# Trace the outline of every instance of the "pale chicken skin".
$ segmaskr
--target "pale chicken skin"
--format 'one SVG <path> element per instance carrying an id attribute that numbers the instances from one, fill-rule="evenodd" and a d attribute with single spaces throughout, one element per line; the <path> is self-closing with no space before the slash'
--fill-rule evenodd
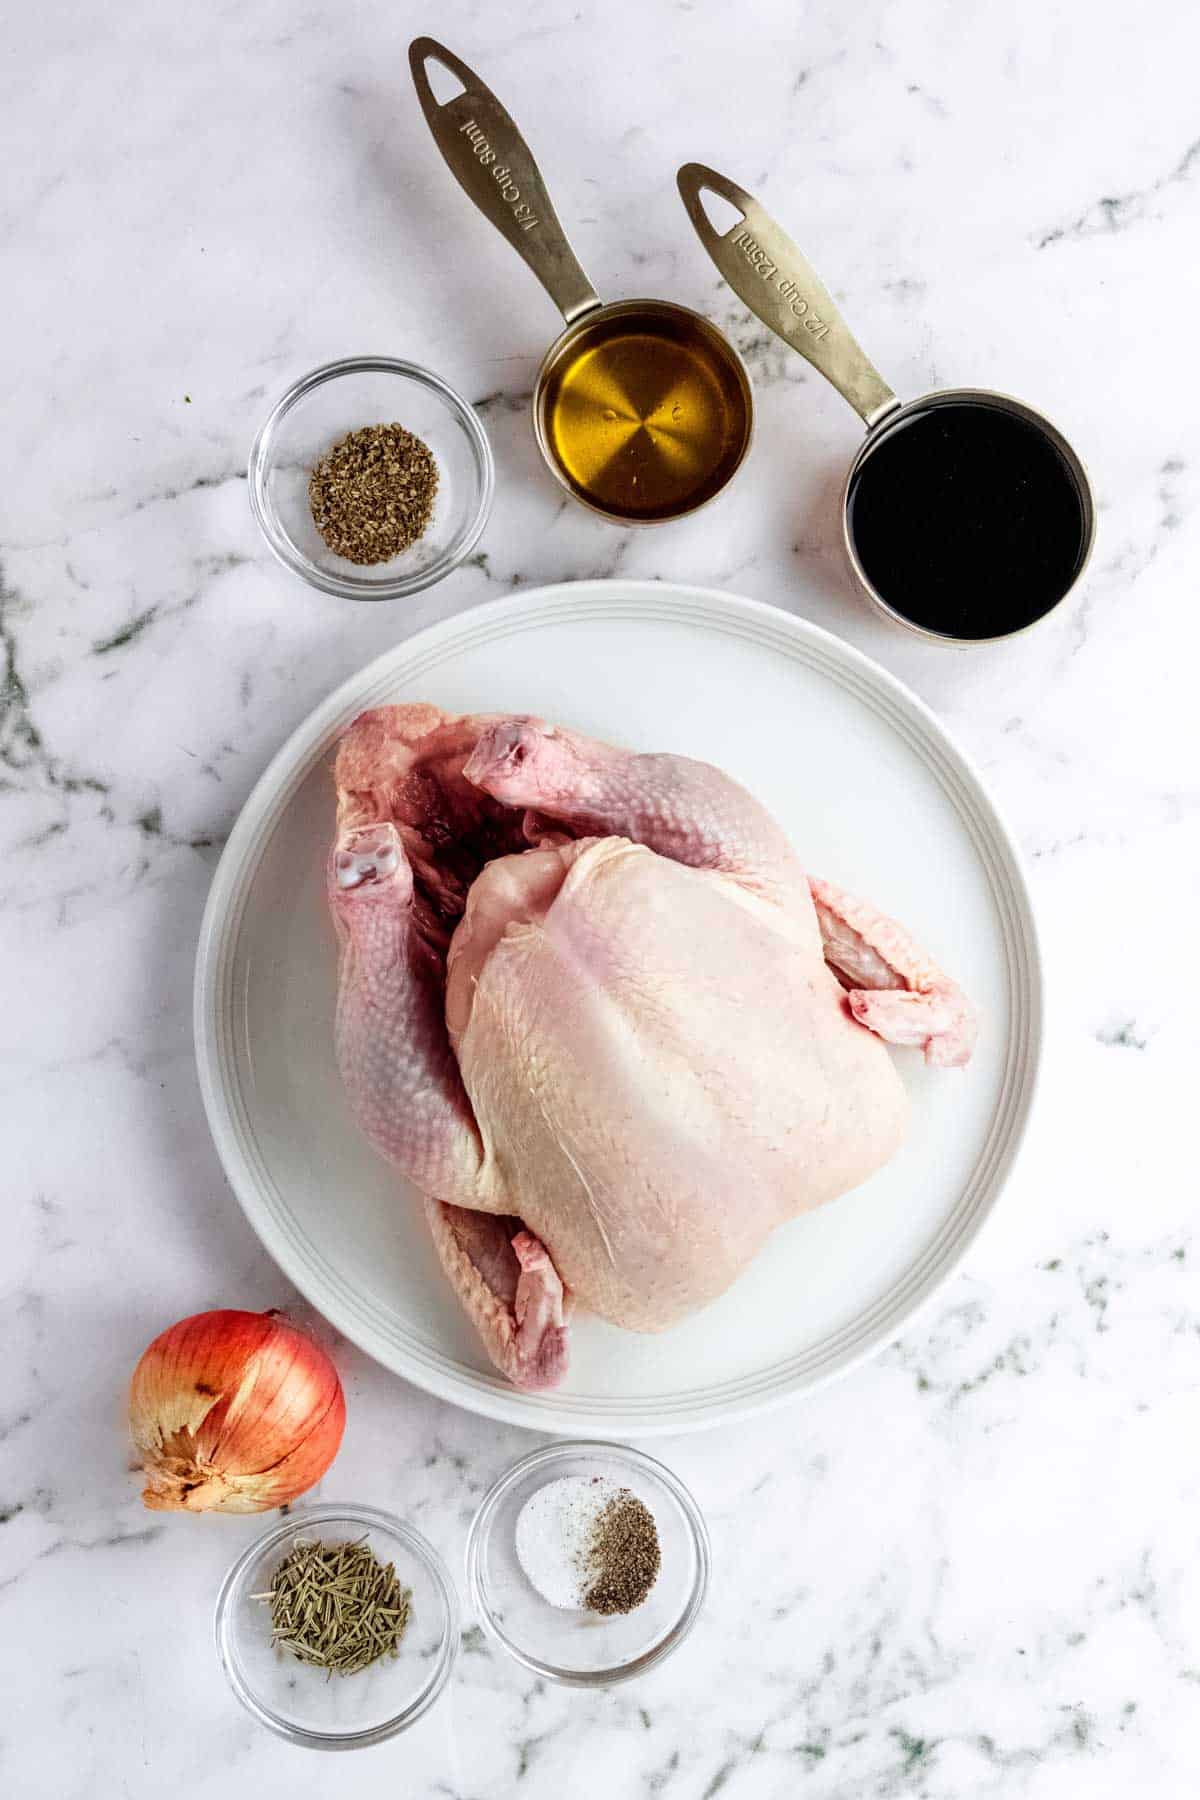
<path id="1" fill-rule="evenodd" d="M 647 1333 L 667 1328 L 727 1290 L 777 1224 L 855 1187 L 888 1161 L 905 1135 L 906 1093 L 883 1040 L 922 1046 L 928 1062 L 952 1067 L 968 1060 L 976 1030 L 969 1002 L 896 924 L 823 881 L 807 877 L 782 829 L 753 798 L 715 768 L 684 758 L 621 751 L 531 718 L 449 717 L 428 706 L 398 706 L 363 714 L 343 737 L 337 757 L 338 835 L 329 862 L 329 895 L 342 947 L 336 1049 L 348 1095 L 366 1135 L 423 1192 L 440 1259 L 498 1368 L 522 1387 L 553 1386 L 567 1370 L 567 1316 L 573 1300 L 617 1325 Z"/>

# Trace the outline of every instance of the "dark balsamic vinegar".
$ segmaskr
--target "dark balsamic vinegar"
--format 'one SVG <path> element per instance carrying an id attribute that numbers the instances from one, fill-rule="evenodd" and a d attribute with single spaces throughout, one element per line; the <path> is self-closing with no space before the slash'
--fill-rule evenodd
<path id="1" fill-rule="evenodd" d="M 963 639 L 987 639 L 1018 631 L 1049 612 L 1072 584 L 1086 552 L 1087 520 L 1082 496 L 1070 466 L 1048 433 L 997 404 L 963 399 L 920 406 L 882 434 L 852 477 L 847 504 L 849 533 L 862 568 L 875 591 L 894 612 L 932 632 Z"/>

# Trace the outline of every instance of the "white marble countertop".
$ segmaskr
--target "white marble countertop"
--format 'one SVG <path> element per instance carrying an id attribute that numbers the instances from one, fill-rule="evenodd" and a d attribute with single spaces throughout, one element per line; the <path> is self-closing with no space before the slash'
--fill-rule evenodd
<path id="1" fill-rule="evenodd" d="M 379 4 L 51 4 L 10 18 L 0 123 L 8 181 L 0 235 L 9 347 L 2 382 L 0 815 L 5 963 L 2 1081 L 8 1227 L 0 1269 L 0 1790 L 13 1800 L 328 1796 L 611 1796 L 1096 1800 L 1195 1795 L 1200 1684 L 1200 1237 L 1195 1236 L 1197 708 L 1200 429 L 1194 405 L 1200 22 L 1179 0 L 999 7 L 976 0 L 749 0 L 542 0 L 502 10 L 449 0 L 421 16 Z M 209 1140 L 193 1072 L 188 995 L 198 920 L 222 839 L 273 749 L 335 682 L 407 631 L 513 587 L 616 571 L 719 585 L 808 613 L 908 680 L 976 756 L 1027 853 L 1051 977 L 1045 1095 L 1020 1172 L 965 1270 L 899 1344 L 828 1392 L 756 1423 L 657 1446 L 694 1488 L 713 1526 L 717 1572 L 708 1613 L 683 1651 L 643 1682 L 595 1696 L 544 1687 L 468 1636 L 451 1696 L 406 1739 L 317 1765 L 260 1730 L 228 1695 L 210 1644 L 216 1582 L 256 1522 L 146 1515 L 127 1465 L 122 1392 L 142 1345 L 169 1320 L 210 1305 L 295 1303 L 231 1198 Z M 1005 648 L 949 653 L 877 626 L 851 595 L 834 536 L 835 493 L 858 427 L 838 397 L 745 318 L 691 238 L 671 176 L 691 156 L 739 174 L 800 238 L 901 393 L 967 382 L 1023 394 L 1063 424 L 1092 467 L 1101 511 L 1098 551 L 1082 597 L 1040 631 Z M 408 86 L 406 38 L 428 26 L 481 66 L 532 136 L 584 262 L 609 296 L 663 291 L 727 324 L 750 360 L 761 409 L 753 469 L 721 508 L 666 531 L 629 536 L 560 503 L 531 446 L 524 396 L 555 320 L 527 272 L 466 204 L 437 159 Z M 312 593 L 272 562 L 250 518 L 243 473 L 250 436 L 276 392 L 312 364 L 363 349 L 415 356 L 481 401 L 500 470 L 496 509 L 475 563 L 411 605 L 359 609 Z M 533 1439 L 432 1402 L 343 1346 L 351 1425 L 329 1491 L 402 1509 L 460 1566 L 464 1524 L 485 1484 Z"/>

